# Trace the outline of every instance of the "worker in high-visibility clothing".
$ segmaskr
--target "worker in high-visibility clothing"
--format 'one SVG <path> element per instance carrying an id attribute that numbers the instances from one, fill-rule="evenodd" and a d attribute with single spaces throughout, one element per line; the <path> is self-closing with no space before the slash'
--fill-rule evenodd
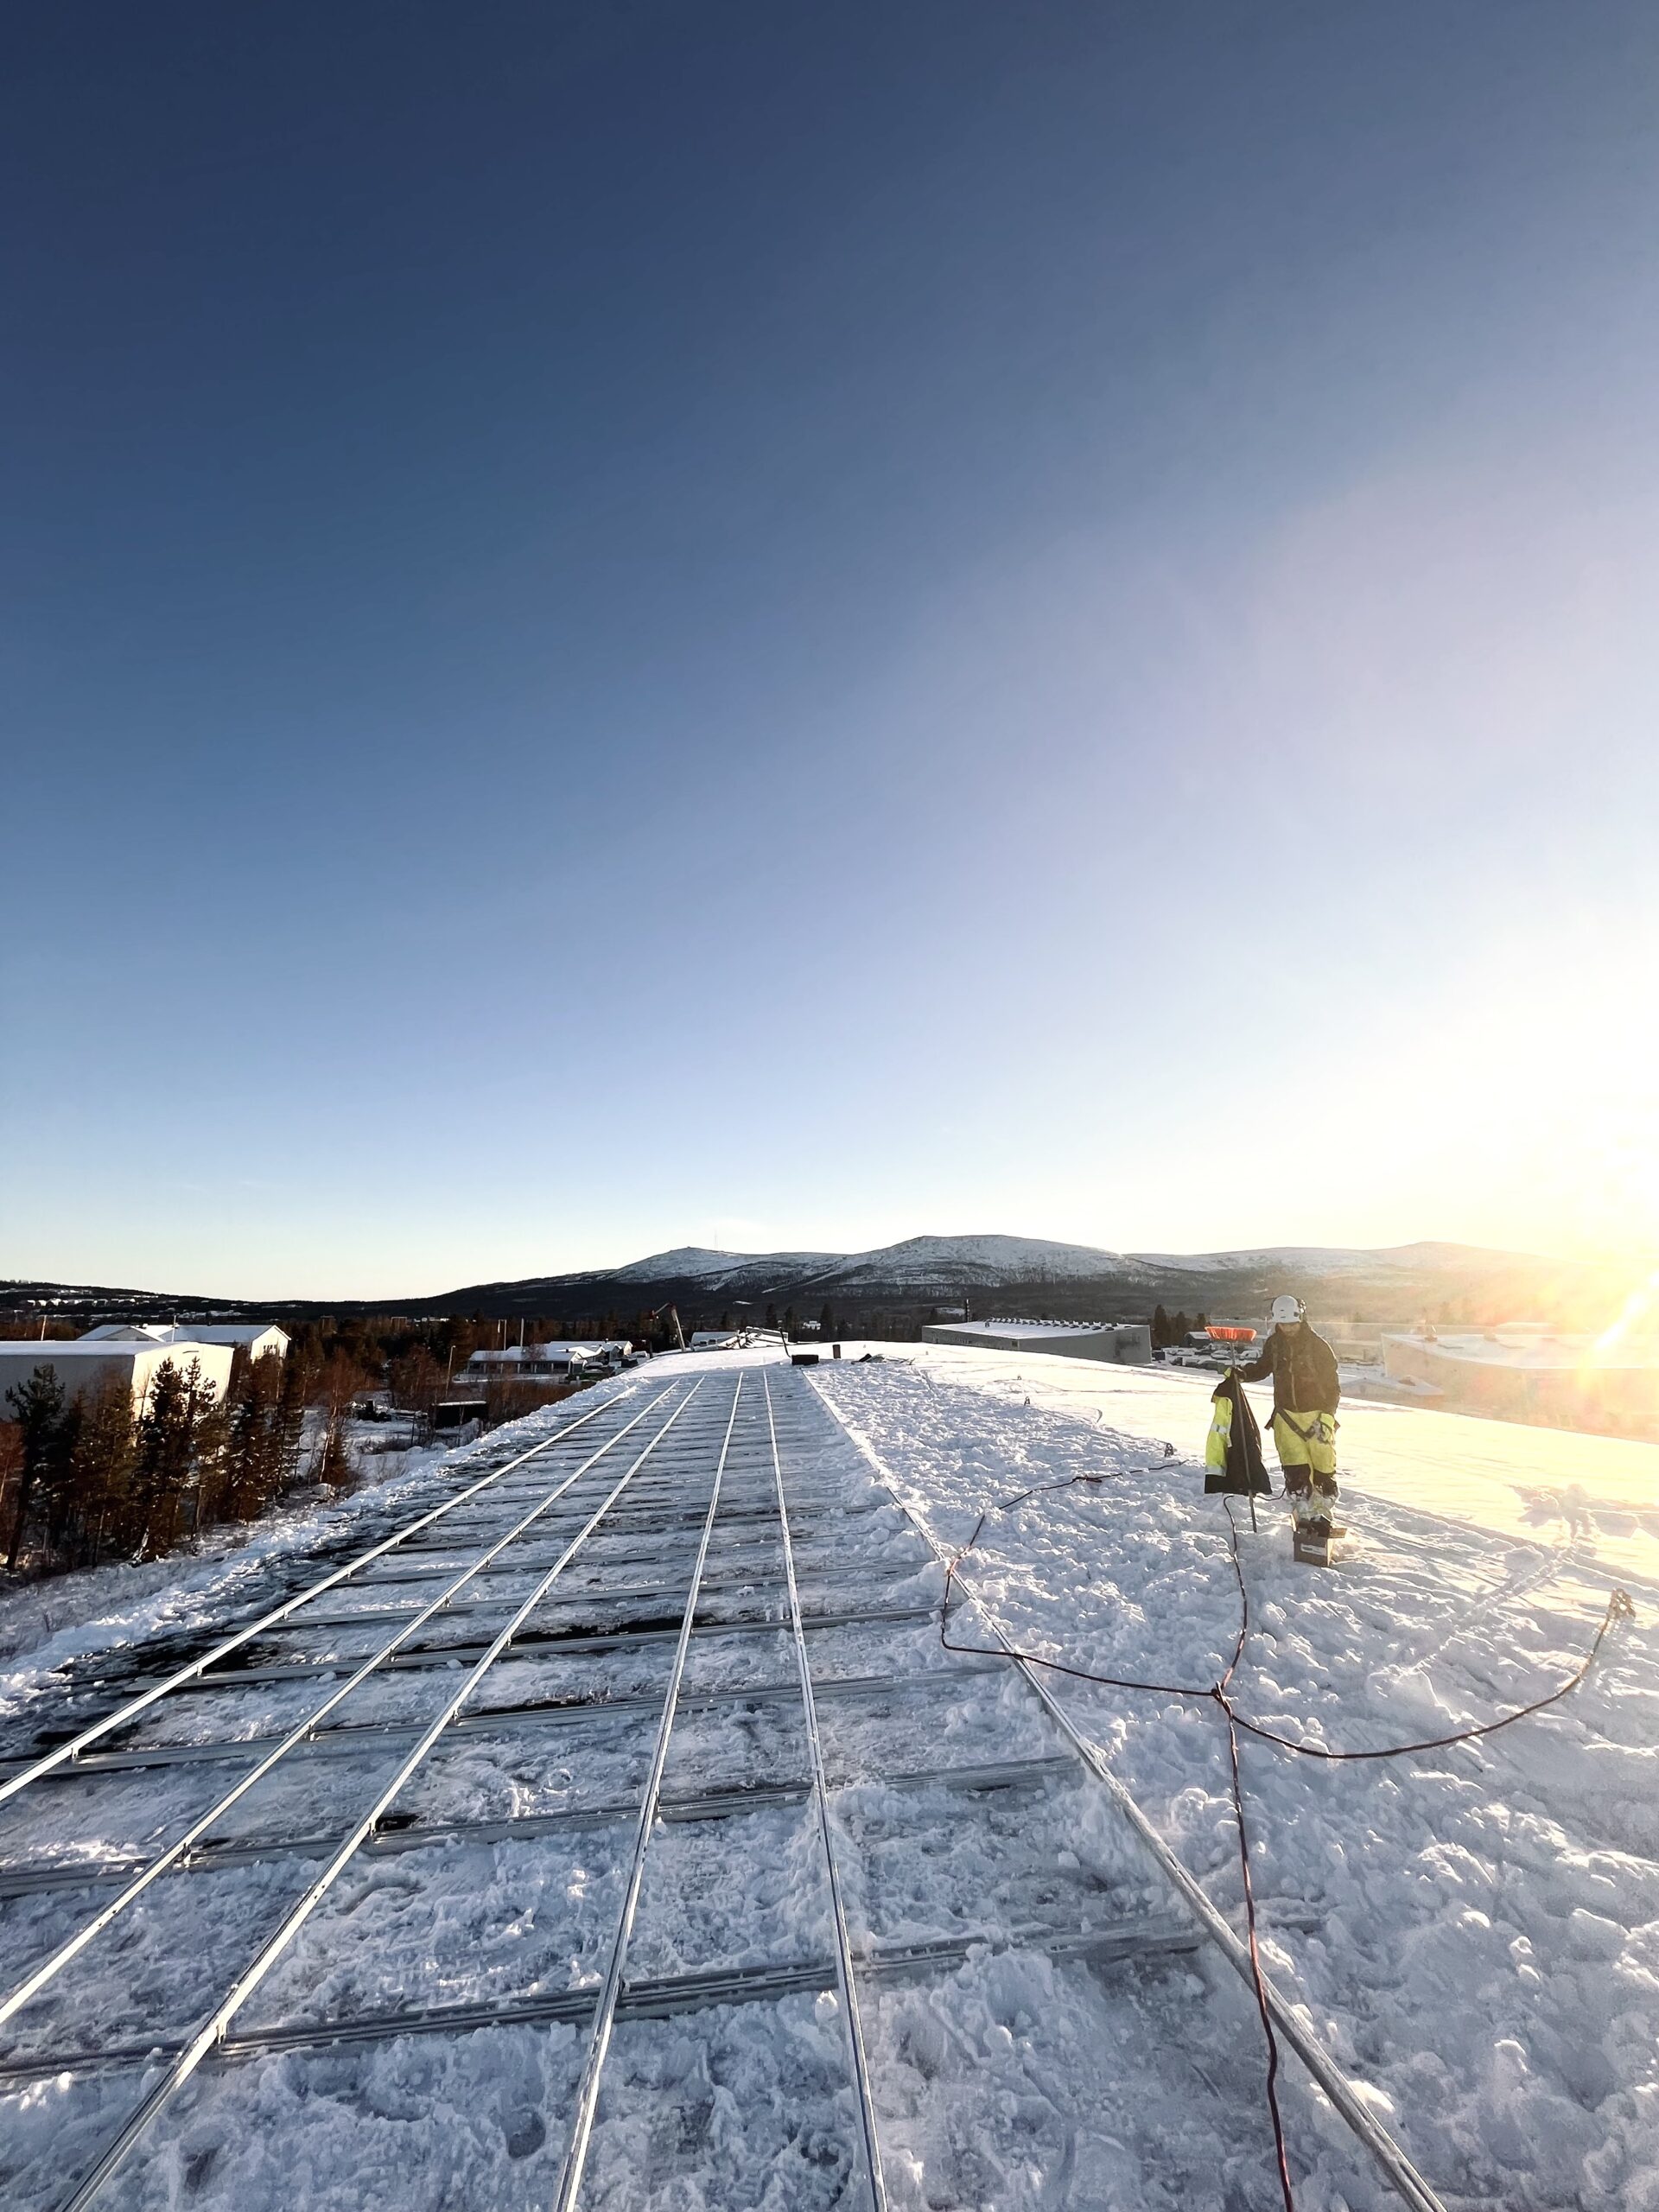
<path id="1" fill-rule="evenodd" d="M 1274 1297 L 1271 1309 L 1274 1325 L 1259 1357 L 1240 1371 L 1246 1381 L 1274 1380 L 1273 1433 L 1300 1535 L 1329 1542 L 1338 1497 L 1335 1436 L 1340 1394 L 1337 1358 L 1332 1348 L 1307 1325 L 1301 1299 L 1287 1294 Z"/>

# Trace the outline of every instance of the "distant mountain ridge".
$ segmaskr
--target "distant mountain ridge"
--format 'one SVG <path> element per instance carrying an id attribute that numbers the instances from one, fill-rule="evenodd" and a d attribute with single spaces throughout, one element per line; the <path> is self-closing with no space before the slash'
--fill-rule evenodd
<path id="1" fill-rule="evenodd" d="M 1135 1253 L 1052 1240 L 988 1233 L 918 1236 L 850 1255 L 799 1250 L 753 1254 L 684 1246 L 647 1255 L 617 1268 L 467 1287 L 403 1310 L 597 1319 L 675 1304 L 685 1322 L 763 1318 L 768 1307 L 814 1318 L 825 1308 L 852 1333 L 880 1314 L 893 1321 L 925 1319 L 931 1306 L 970 1302 L 976 1313 L 1000 1310 L 1103 1319 L 1145 1319 L 1160 1302 L 1170 1312 L 1259 1318 L 1276 1291 L 1292 1289 L 1307 1300 L 1314 1315 L 1406 1320 L 1459 1306 L 1466 1318 L 1608 1319 L 1599 1277 L 1584 1264 L 1438 1242 L 1380 1249 L 1274 1247 L 1192 1255 Z"/>
<path id="2" fill-rule="evenodd" d="M 1534 1257 L 1432 1242 L 1380 1249 L 1279 1247 L 1198 1255 L 1136 1253 L 998 1234 L 917 1237 L 863 1252 L 846 1254 L 798 1252 L 747 1254 L 682 1247 L 610 1269 L 546 1281 L 609 1280 L 648 1282 L 679 1280 L 703 1281 L 712 1288 L 761 1277 L 843 1288 L 942 1287 L 953 1284 L 1015 1285 L 1069 1281 L 1160 1281 L 1177 1274 L 1237 1274 L 1264 1267 L 1312 1269 L 1319 1274 L 1367 1274 L 1394 1269 L 1414 1275 L 1441 1270 L 1459 1271 L 1477 1260 L 1502 1265 Z"/>
<path id="3" fill-rule="evenodd" d="M 1605 1278 L 1585 1263 L 1432 1241 L 1383 1249 L 1281 1246 L 1198 1254 L 1131 1253 L 1052 1240 L 990 1234 L 916 1236 L 866 1251 L 741 1253 L 695 1246 L 674 1248 L 611 1268 L 467 1285 L 440 1294 L 370 1300 L 240 1300 L 37 1282 L 0 1284 L 0 1302 L 29 1313 L 141 1318 L 291 1316 L 357 1313 L 628 1319 L 643 1309 L 676 1303 L 684 1318 L 760 1315 L 770 1306 L 814 1315 L 825 1305 L 850 1325 L 878 1312 L 924 1317 L 930 1304 L 958 1302 L 1103 1319 L 1145 1317 L 1154 1305 L 1243 1317 L 1261 1313 L 1274 1291 L 1291 1288 L 1307 1299 L 1316 1313 L 1404 1319 L 1455 1300 L 1473 1302 L 1498 1318 L 1600 1312 Z"/>

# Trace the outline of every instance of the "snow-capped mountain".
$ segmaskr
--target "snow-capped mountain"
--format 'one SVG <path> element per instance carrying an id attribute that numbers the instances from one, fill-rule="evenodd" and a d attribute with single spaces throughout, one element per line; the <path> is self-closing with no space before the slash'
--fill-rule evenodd
<path id="1" fill-rule="evenodd" d="M 919 1237 L 829 1261 L 812 1279 L 840 1289 L 887 1287 L 925 1288 L 963 1284 L 1014 1284 L 1132 1277 L 1136 1271 L 1135 1261 L 1120 1252 L 1052 1241 L 992 1234 Z"/>
<path id="2" fill-rule="evenodd" d="M 695 1247 L 675 1248 L 613 1268 L 592 1270 L 548 1282 L 612 1282 L 634 1284 L 693 1284 L 711 1291 L 782 1285 L 788 1292 L 944 1289 L 961 1285 L 990 1285 L 1135 1279 L 1144 1273 L 1134 1260 L 1119 1252 L 1040 1239 L 984 1234 L 954 1236 L 919 1236 L 855 1254 L 803 1251 L 747 1254 Z"/>
<path id="3" fill-rule="evenodd" d="M 840 1255 L 828 1253 L 802 1252 L 755 1255 L 721 1251 L 706 1248 L 685 1247 L 655 1254 L 618 1268 L 590 1271 L 594 1277 L 628 1282 L 700 1281 L 713 1288 L 755 1268 L 803 1274 L 835 1263 Z"/>
<path id="4" fill-rule="evenodd" d="M 1319 1277 L 1459 1272 L 1482 1259 L 1498 1264 L 1514 1256 L 1438 1243 L 1382 1249 L 1277 1247 L 1192 1255 L 1137 1253 L 994 1233 L 949 1236 L 921 1236 L 851 1255 L 801 1251 L 746 1254 L 691 1247 L 671 1249 L 620 1267 L 556 1280 L 651 1283 L 696 1283 L 711 1289 L 751 1287 L 762 1281 L 794 1294 L 926 1291 L 977 1286 L 989 1287 L 1072 1283 L 1156 1284 L 1177 1277 L 1254 1275 L 1263 1271 L 1287 1270 Z"/>

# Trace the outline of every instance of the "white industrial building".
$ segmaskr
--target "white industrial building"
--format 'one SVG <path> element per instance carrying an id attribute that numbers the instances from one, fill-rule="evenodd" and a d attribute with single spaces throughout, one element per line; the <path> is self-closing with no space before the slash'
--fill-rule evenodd
<path id="1" fill-rule="evenodd" d="M 230 1382 L 234 1347 L 181 1336 L 164 1344 L 145 1337 L 82 1338 L 68 1343 L 36 1339 L 0 1341 L 0 1418 L 12 1419 L 14 1411 L 5 1402 L 5 1392 L 27 1382 L 39 1368 L 51 1368 L 70 1399 L 101 1390 L 113 1379 L 119 1379 L 130 1391 L 136 1413 L 147 1403 L 157 1372 L 169 1362 L 181 1371 L 196 1363 L 202 1382 L 211 1383 L 222 1401 Z"/>
<path id="2" fill-rule="evenodd" d="M 1004 1318 L 927 1325 L 922 1332 L 924 1341 L 981 1350 L 1049 1354 L 1118 1363 L 1151 1363 L 1152 1357 L 1151 1331 L 1147 1325 Z"/>
<path id="3" fill-rule="evenodd" d="M 260 1322 L 226 1324 L 149 1324 L 129 1322 L 104 1324 L 83 1333 L 82 1342 L 118 1342 L 147 1340 L 158 1344 L 189 1342 L 229 1345 L 233 1350 L 245 1348 L 251 1361 L 272 1353 L 285 1357 L 290 1340 L 287 1333 L 274 1323 Z"/>

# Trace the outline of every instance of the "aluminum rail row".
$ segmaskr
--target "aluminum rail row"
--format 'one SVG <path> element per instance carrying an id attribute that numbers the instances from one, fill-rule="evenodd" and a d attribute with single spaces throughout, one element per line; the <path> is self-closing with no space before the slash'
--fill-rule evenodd
<path id="1" fill-rule="evenodd" d="M 514 1657 L 525 1662 L 611 1649 L 620 1646 L 672 1640 L 678 1632 L 674 1627 L 653 1626 L 632 1629 L 625 1625 L 593 1633 L 535 1631 L 518 1640 Z M 359 1664 L 361 1654 L 345 1653 L 331 1658 L 271 1663 L 239 1670 L 237 1674 L 180 1686 L 184 1694 L 211 1693 L 349 1673 Z M 897 1625 L 938 1618 L 938 1605 L 804 1614 L 804 1626 L 810 1630 L 870 1624 Z M 447 1669 L 486 1648 L 481 1642 L 427 1645 L 400 1654 L 387 1662 L 393 1672 Z M 772 1634 L 788 1630 L 789 1623 L 760 1617 L 702 1623 L 694 1632 L 701 1636 Z M 589 1605 L 602 1599 L 602 1593 L 589 1593 Z"/>
<path id="2" fill-rule="evenodd" d="M 610 1608 L 679 1600 L 680 1589 L 657 1584 L 640 1584 L 612 1588 L 586 1584 L 550 1602 L 555 1617 L 559 1608 L 591 1608 L 597 1604 Z M 422 1608 L 411 1605 L 310 1617 L 308 1630 L 390 1626 L 410 1618 Z M 750 1590 L 762 1577 L 755 1567 L 704 1574 L 702 1586 L 706 1592 Z M 499 1598 L 467 1600 L 445 1606 L 450 1618 L 499 1609 Z M 507 1573 L 524 1577 L 525 1568 L 510 1564 L 502 1568 L 475 1567 L 474 1574 Z M 912 1581 L 914 1570 L 888 1578 L 893 1586 Z M 276 1634 L 291 1632 L 286 1624 Z"/>
<path id="3" fill-rule="evenodd" d="M 364 1843 L 363 1857 L 382 1857 L 454 1844 L 510 1843 L 541 1835 L 608 1826 L 633 1817 L 636 1808 L 632 1798 L 563 1808 L 540 1814 L 505 1814 L 489 1819 L 386 1827 Z M 881 1776 L 884 1790 L 915 1793 L 938 1789 L 974 1794 L 1035 1788 L 1075 1765 L 1070 1750 L 1060 1756 L 910 1770 Z M 658 1796 L 657 1815 L 666 1823 L 689 1823 L 803 1803 L 812 1795 L 809 1780 L 747 1783 Z M 337 1839 L 331 1834 L 259 1837 L 221 1845 L 211 1842 L 186 1853 L 169 1871 L 181 1874 L 207 1873 L 293 1857 L 320 1857 L 334 1849 Z M 84 1889 L 124 1879 L 145 1867 L 143 1859 L 54 1861 L 0 1872 L 0 1899 Z M 697 1699 L 683 1696 L 678 1702 L 691 1707 Z"/>
<path id="4" fill-rule="evenodd" d="M 62 2200 L 61 2212 L 82 2212 L 129 2157 L 156 2115 L 224 2037 L 232 2019 L 260 1986 L 374 1829 L 557 1577 L 582 1547 L 702 1387 L 699 1381 L 682 1397 L 639 1456 L 633 1460 L 444 1706 L 342 1842 L 321 1874 L 306 1890 L 186 2047 L 175 2057 L 161 2080 L 138 2106 L 79 2184 Z"/>
<path id="5" fill-rule="evenodd" d="M 661 1787 L 701 1586 L 720 1502 L 721 1488 L 744 1382 L 741 1375 L 734 1392 L 689 1588 L 639 1814 L 629 1872 L 605 1980 L 596 2004 L 588 2050 L 555 2198 L 555 2212 L 572 2212 L 578 2196 L 595 2117 L 601 2079 L 621 1993 L 627 1950 L 642 1886 L 646 1853 L 660 1798 Z"/>
<path id="6" fill-rule="evenodd" d="M 226 1793 L 135 1876 L 120 1892 L 0 2000 L 0 2025 L 11 2018 L 155 1882 L 169 1871 L 212 1827 L 296 1748 L 307 1741 L 315 1728 L 398 1649 L 478 1569 L 465 1568 L 437 1596 L 264 1756 Z M 671 1395 L 672 1384 L 549 1491 L 544 1497 L 481 1554 L 479 1566 L 496 1557 Z"/>
<path id="7" fill-rule="evenodd" d="M 515 1729 L 586 1724 L 595 1719 L 627 1719 L 642 1712 L 658 1709 L 654 1693 L 613 1698 L 601 1696 L 481 1707 L 474 1714 L 461 1714 L 454 1725 L 455 1733 L 501 1733 Z M 249 1738 L 130 1748 L 89 1755 L 67 1778 L 78 1779 L 94 1773 L 133 1773 L 149 1768 L 239 1760 L 261 1751 L 276 1738 Z M 817 1685 L 818 1698 L 924 1694 L 950 1689 L 966 1678 L 1001 1670 L 999 1662 L 990 1662 L 922 1670 L 915 1674 L 833 1678 Z M 318 1731 L 308 1747 L 309 1755 L 353 1756 L 372 1739 L 392 1740 L 415 1736 L 421 1724 L 411 1719 L 334 1724 Z M 682 1694 L 682 1707 L 708 1707 L 727 1702 L 768 1703 L 794 1697 L 794 1685 L 734 1684 Z"/>
<path id="8" fill-rule="evenodd" d="M 824 1764 L 798 1594 L 790 1525 L 768 1378 L 762 1375 L 795 1653 L 803 1704 L 815 1803 L 825 1861 L 835 1931 L 836 1967 L 853 2064 L 868 2184 L 874 2212 L 887 2212 L 887 2202 L 845 1910 L 836 1856 Z"/>
<path id="9" fill-rule="evenodd" d="M 431 1581 L 441 1578 L 447 1569 L 436 1564 L 410 1572 L 375 1575 L 359 1586 L 367 1589 L 381 1589 Z M 778 1549 L 774 1540 L 756 1540 L 725 1547 L 727 1558 L 774 1557 Z M 661 1555 L 655 1550 L 612 1554 L 606 1563 L 611 1566 L 639 1565 L 655 1562 Z M 492 1568 L 490 1573 L 518 1573 L 516 1569 Z"/>
<path id="10" fill-rule="evenodd" d="M 168 1677 L 143 1692 L 0 1783 L 0 1804 L 15 1796 L 42 1776 L 75 1760 L 80 1752 L 221 1659 L 395 1548 L 474 1496 L 504 1479 L 507 1474 L 610 1409 L 616 1401 L 607 1401 L 505 1464 L 322 1578 L 256 1621 L 243 1627 Z"/>
<path id="11" fill-rule="evenodd" d="M 669 1514 L 654 1505 L 640 1509 L 639 1516 L 626 1522 L 624 1532 L 629 1535 L 691 1535 L 699 1525 L 701 1516 L 696 1513 Z M 843 1507 L 809 1506 L 796 1517 L 810 1530 L 823 1518 L 839 1524 L 845 1519 L 893 1510 L 885 1503 Z M 410 1556 L 442 1556 L 471 1548 L 471 1539 L 443 1543 L 416 1543 L 410 1547 Z M 727 1516 L 733 1522 L 761 1522 L 771 1526 L 771 1514 L 738 1510 Z"/>
<path id="12" fill-rule="evenodd" d="M 1103 1785 L 1191 1912 L 1255 1996 L 1255 1980 L 1249 1950 L 1193 1876 L 1168 1847 L 1139 1804 L 1033 1667 L 1012 1651 L 995 1617 L 979 1599 L 965 1592 L 1000 1646 L 1036 1694 L 1094 1778 Z M 1394 2190 L 1414 2212 L 1448 2212 L 1443 2202 L 1264 1971 L 1262 1986 L 1276 2032 L 1296 2051 L 1311 2075 Z M 949 1556 L 905 1501 L 892 1474 L 868 1440 L 842 1414 L 813 1376 L 805 1378 L 943 1566 Z"/>
<path id="13" fill-rule="evenodd" d="M 343 2020 L 278 2025 L 224 2037 L 203 2064 L 218 2069 L 270 2055 L 309 2052 L 417 2035 L 456 2035 L 487 2029 L 588 2021 L 597 2002 L 592 1986 L 521 1998 L 362 2013 Z M 1189 1955 L 1206 1940 L 1185 1914 L 1144 1915 L 1086 1931 L 1017 1930 L 1007 1941 L 993 1941 L 978 1933 L 855 1953 L 858 1974 L 880 1980 L 906 1980 L 961 1964 L 976 1952 L 1038 1951 L 1057 1961 L 1084 1960 L 1103 1966 Z M 664 2018 L 717 2005 L 773 2001 L 781 1997 L 823 1991 L 835 1981 L 836 1961 L 828 1957 L 699 1970 L 625 1983 L 616 2005 L 617 2018 Z M 148 2067 L 182 2049 L 181 2044 L 153 2040 L 40 2056 L 0 2064 L 0 2088 L 17 2088 L 68 2071 L 82 2075 Z"/>

